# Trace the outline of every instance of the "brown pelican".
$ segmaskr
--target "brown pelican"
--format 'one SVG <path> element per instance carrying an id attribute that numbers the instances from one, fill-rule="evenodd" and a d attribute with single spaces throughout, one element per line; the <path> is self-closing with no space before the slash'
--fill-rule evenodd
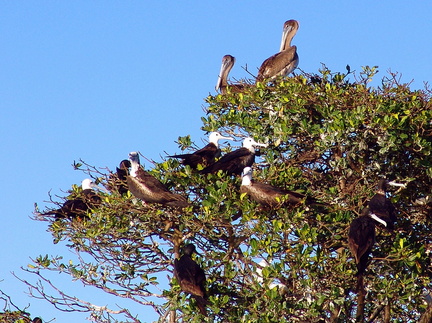
<path id="1" fill-rule="evenodd" d="M 139 160 L 139 156 L 137 152 L 131 152 L 129 155 L 129 159 L 131 163 L 131 169 L 130 173 L 127 177 L 128 188 L 133 195 L 145 202 L 152 203 L 157 203 L 178 208 L 183 208 L 188 206 L 189 204 L 186 198 L 178 194 L 175 194 L 169 191 L 168 188 L 157 179 L 144 170 L 140 164 Z"/>
<path id="2" fill-rule="evenodd" d="M 221 152 L 218 146 L 218 142 L 223 139 L 228 140 L 235 140 L 231 137 L 226 137 L 217 132 L 211 132 L 209 136 L 209 142 L 206 146 L 201 149 L 189 154 L 184 154 L 168 156 L 174 158 L 179 158 L 183 159 L 182 163 L 185 165 L 189 165 L 191 168 L 196 169 L 200 163 L 202 165 L 205 167 L 210 165 L 214 163 L 216 157 L 219 157 Z"/>
<path id="3" fill-rule="evenodd" d="M 255 160 L 255 151 L 254 146 L 267 147 L 267 144 L 257 143 L 253 138 L 249 137 L 244 139 L 242 148 L 236 150 L 226 154 L 215 163 L 207 167 L 200 171 L 201 174 L 215 173 L 221 170 L 225 171 L 229 174 L 240 175 L 245 167 L 252 166 Z"/>
<path id="4" fill-rule="evenodd" d="M 289 20 L 284 23 L 280 52 L 270 57 L 263 62 L 258 72 L 257 81 L 262 81 L 267 79 L 271 80 L 278 76 L 284 76 L 290 74 L 298 65 L 299 59 L 296 46 L 291 46 L 291 42 L 297 31 L 299 27 L 299 23 L 295 20 Z"/>
<path id="5" fill-rule="evenodd" d="M 191 256 L 197 250 L 193 244 L 187 244 L 183 249 L 183 254 L 179 259 L 174 259 L 174 274 L 182 290 L 192 295 L 196 300 L 200 311 L 202 315 L 207 315 L 206 309 L 205 307 L 207 303 L 206 296 L 205 285 L 206 279 L 204 270 L 193 260 Z"/>
<path id="6" fill-rule="evenodd" d="M 88 217 L 87 211 L 96 207 L 101 203 L 101 198 L 94 192 L 93 188 L 104 190 L 104 189 L 99 187 L 90 179 L 84 179 L 82 182 L 82 192 L 76 197 L 72 199 L 65 201 L 61 208 L 43 213 L 43 215 L 55 215 L 55 219 L 63 219 L 61 218 L 73 219 L 77 218 L 81 220 Z"/>
<path id="7" fill-rule="evenodd" d="M 282 189 L 268 184 L 257 182 L 252 179 L 252 167 L 245 167 L 243 171 L 240 192 L 249 195 L 251 199 L 266 207 L 274 208 L 279 207 L 283 205 L 294 205 L 299 203 L 305 200 L 308 205 L 314 202 L 310 197 L 309 200 L 303 194 L 296 192 Z"/>
<path id="8" fill-rule="evenodd" d="M 396 214 L 396 209 L 389 199 L 386 196 L 387 187 L 390 185 L 391 186 L 405 187 L 405 185 L 386 180 L 387 179 L 381 179 L 378 184 L 378 188 L 376 193 L 371 199 L 368 204 L 368 207 L 372 217 L 376 220 L 384 225 L 387 229 L 392 230 L 397 219 Z"/>
<path id="9" fill-rule="evenodd" d="M 223 94 L 227 93 L 227 88 L 229 88 L 231 92 L 240 92 L 244 89 L 244 85 L 242 84 L 228 84 L 228 75 L 234 65 L 235 61 L 235 57 L 234 57 L 230 55 L 225 55 L 222 59 L 222 63 L 218 78 L 218 80 L 216 86 L 216 91 L 220 91 Z"/>

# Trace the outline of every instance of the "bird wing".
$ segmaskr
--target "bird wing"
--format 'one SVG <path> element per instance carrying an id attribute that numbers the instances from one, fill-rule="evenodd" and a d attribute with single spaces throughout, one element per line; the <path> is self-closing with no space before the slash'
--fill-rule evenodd
<path id="1" fill-rule="evenodd" d="M 298 61 L 297 49 L 296 46 L 291 46 L 289 49 L 279 52 L 265 60 L 262 64 L 259 70 L 257 78 L 258 80 L 262 80 L 277 76 L 278 75 L 286 75 L 297 67 Z M 284 72 L 285 68 L 288 71 Z"/>

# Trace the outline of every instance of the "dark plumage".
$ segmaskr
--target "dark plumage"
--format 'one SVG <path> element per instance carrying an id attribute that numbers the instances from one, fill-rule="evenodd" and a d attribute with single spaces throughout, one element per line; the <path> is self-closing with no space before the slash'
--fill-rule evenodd
<path id="1" fill-rule="evenodd" d="M 396 209 L 389 199 L 386 196 L 387 189 L 389 185 L 394 186 L 400 186 L 405 187 L 405 185 L 389 181 L 385 179 L 381 179 L 378 184 L 378 188 L 376 193 L 371 199 L 368 204 L 369 209 L 371 213 L 375 215 L 382 220 L 385 221 L 387 229 L 392 230 L 397 219 L 396 213 Z"/>
<path id="2" fill-rule="evenodd" d="M 205 167 L 210 165 L 214 163 L 216 157 L 219 157 L 221 152 L 218 145 L 219 140 L 225 139 L 228 140 L 235 140 L 231 137 L 226 137 L 217 132 L 211 132 L 209 136 L 209 142 L 206 146 L 201 149 L 189 154 L 183 154 L 168 156 L 174 158 L 179 158 L 183 159 L 182 163 L 185 165 L 189 165 L 191 168 L 196 169 L 200 163 L 202 165 Z"/>
<path id="3" fill-rule="evenodd" d="M 348 236 L 348 240 L 349 248 L 355 259 L 357 267 L 357 272 L 356 276 L 361 275 L 364 273 L 368 265 L 369 255 L 375 242 L 375 223 L 366 210 L 366 212 L 361 213 L 365 215 L 360 216 L 353 220 L 350 226 Z"/>
<path id="4" fill-rule="evenodd" d="M 130 152 L 129 157 L 131 164 L 131 170 L 130 175 L 127 176 L 127 182 L 130 192 L 136 197 L 147 203 L 157 203 L 177 208 L 186 208 L 189 204 L 186 198 L 178 194 L 175 194 L 169 191 L 168 188 L 157 179 L 144 170 L 140 164 L 139 160 L 139 156 L 137 152 Z"/>
<path id="5" fill-rule="evenodd" d="M 284 25 L 281 44 L 280 48 L 280 52 L 266 59 L 262 64 L 259 70 L 257 77 L 257 81 L 262 81 L 267 79 L 271 80 L 278 76 L 284 76 L 290 74 L 298 65 L 299 59 L 296 46 L 291 46 L 291 42 L 297 31 L 299 27 L 298 21 L 294 20 L 289 20 L 284 23 Z"/>
<path id="6" fill-rule="evenodd" d="M 101 199 L 93 190 L 93 188 L 98 188 L 96 184 L 90 179 L 84 179 L 82 182 L 82 192 L 76 197 L 72 199 L 65 201 L 61 208 L 43 213 L 43 215 L 55 215 L 55 219 L 63 219 L 61 218 L 73 219 L 77 218 L 82 220 L 87 217 L 87 211 L 96 207 L 101 204 Z"/>
<path id="7" fill-rule="evenodd" d="M 255 142 L 253 138 L 247 137 L 243 142 L 243 147 L 226 154 L 215 163 L 211 165 L 200 171 L 201 174 L 215 173 L 221 170 L 226 172 L 231 175 L 240 175 L 245 167 L 251 167 L 255 160 L 255 151 L 254 146 L 258 146 L 267 147 L 267 145 Z"/>
<path id="8" fill-rule="evenodd" d="M 204 270 L 191 258 L 192 254 L 197 251 L 193 244 L 187 244 L 183 249 L 183 255 L 177 260 L 176 258 L 174 261 L 174 273 L 177 280 L 182 290 L 192 295 L 196 300 L 200 311 L 202 315 L 207 315 L 206 309 L 205 307 L 207 303 L 206 296 L 205 285 L 206 279 Z"/>
<path id="9" fill-rule="evenodd" d="M 122 160 L 119 165 L 119 167 L 116 167 L 116 173 L 112 173 L 109 178 L 108 182 L 107 187 L 111 192 L 116 191 L 120 193 L 122 195 L 127 193 L 128 191 L 127 180 L 127 176 L 129 173 L 129 169 L 131 166 L 131 164 L 129 160 Z"/>
<path id="10" fill-rule="evenodd" d="M 228 75 L 231 70 L 233 67 L 235 62 L 235 58 L 233 56 L 229 55 L 225 55 L 222 59 L 222 63 L 218 78 L 218 80 L 216 86 L 216 91 L 220 91 L 223 94 L 227 93 L 227 88 L 229 88 L 231 92 L 240 92 L 244 90 L 244 84 L 228 84 Z"/>
<path id="11" fill-rule="evenodd" d="M 279 207 L 283 205 L 294 205 L 299 203 L 305 200 L 306 204 L 311 204 L 317 201 L 313 200 L 315 199 L 305 197 L 303 194 L 293 191 L 282 189 L 278 187 L 263 183 L 257 182 L 252 179 L 252 167 L 245 167 L 243 171 L 242 178 L 242 183 L 240 189 L 240 193 L 245 193 L 249 195 L 251 199 L 267 207 L 274 208 Z"/>

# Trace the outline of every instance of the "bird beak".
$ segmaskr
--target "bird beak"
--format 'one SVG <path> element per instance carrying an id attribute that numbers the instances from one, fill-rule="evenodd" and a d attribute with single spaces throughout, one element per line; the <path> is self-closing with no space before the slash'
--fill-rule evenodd
<path id="1" fill-rule="evenodd" d="M 234 138 L 233 137 L 229 137 L 221 136 L 221 139 L 229 140 L 234 141 Z"/>
<path id="2" fill-rule="evenodd" d="M 387 223 L 383 220 L 379 218 L 379 217 L 372 213 L 370 213 L 369 216 L 376 221 L 382 224 L 386 227 L 387 227 Z"/>
<path id="3" fill-rule="evenodd" d="M 264 144 L 255 142 L 254 145 L 255 146 L 264 147 L 264 148 L 268 147 L 268 144 Z"/>
<path id="4" fill-rule="evenodd" d="M 389 183 L 388 181 L 388 185 L 399 187 L 406 188 L 406 184 L 397 183 L 397 182 L 390 181 Z"/>
<path id="5" fill-rule="evenodd" d="M 219 74 L 216 86 L 215 87 L 216 91 L 219 91 L 221 85 L 222 79 L 220 75 L 221 74 Z"/>

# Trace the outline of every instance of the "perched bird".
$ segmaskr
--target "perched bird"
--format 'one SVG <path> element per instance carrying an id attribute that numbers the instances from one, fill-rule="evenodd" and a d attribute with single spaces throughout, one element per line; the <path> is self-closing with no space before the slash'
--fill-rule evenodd
<path id="1" fill-rule="evenodd" d="M 192 295 L 196 300 L 200 311 L 202 315 L 207 315 L 206 309 L 207 299 L 205 288 L 206 279 L 204 270 L 193 260 L 191 256 L 197 250 L 193 244 L 187 244 L 183 249 L 183 254 L 179 259 L 174 259 L 174 274 L 182 290 Z"/>
<path id="2" fill-rule="evenodd" d="M 244 84 L 228 84 L 228 75 L 235 63 L 235 57 L 234 57 L 230 55 L 225 55 L 222 59 L 222 63 L 220 71 L 218 76 L 218 80 L 216 86 L 216 91 L 220 91 L 223 94 L 227 93 L 227 89 L 229 86 L 230 91 L 233 92 L 241 92 L 244 88 Z"/>
<path id="3" fill-rule="evenodd" d="M 131 170 L 129 175 L 127 175 L 127 182 L 130 192 L 136 197 L 147 203 L 157 203 L 177 208 L 186 208 L 189 204 L 186 198 L 178 194 L 175 194 L 169 191 L 168 188 L 157 179 L 144 170 L 140 164 L 138 152 L 131 152 L 129 155 L 129 159 L 131 163 Z"/>
<path id="4" fill-rule="evenodd" d="M 372 218 L 368 208 L 366 208 L 362 211 L 362 215 L 353 220 L 350 226 L 348 236 L 348 240 L 349 248 L 355 259 L 357 267 L 357 272 L 356 276 L 363 274 L 367 268 L 369 255 L 375 242 L 375 220 Z"/>
<path id="5" fill-rule="evenodd" d="M 107 188 L 111 191 L 117 191 L 122 195 L 127 193 L 128 191 L 127 180 L 127 176 L 129 173 L 129 169 L 131 165 L 130 161 L 125 159 L 120 162 L 119 167 L 116 167 L 116 173 L 110 175 L 108 182 Z"/>
<path id="6" fill-rule="evenodd" d="M 101 198 L 94 192 L 93 187 L 104 191 L 104 189 L 99 187 L 90 179 L 84 179 L 82 182 L 82 192 L 74 198 L 65 201 L 61 208 L 43 213 L 43 215 L 55 215 L 55 219 L 63 219 L 61 218 L 73 219 L 77 218 L 81 220 L 88 217 L 87 211 L 96 207 L 101 204 Z"/>
<path id="7" fill-rule="evenodd" d="M 368 204 L 369 212 L 381 220 L 382 221 L 378 221 L 383 224 L 386 228 L 390 230 L 394 229 L 394 225 L 397 220 L 396 213 L 396 209 L 389 199 L 386 196 L 388 186 L 406 187 L 405 185 L 386 180 L 387 179 L 381 179 L 378 184 L 378 188 L 375 195 L 371 199 Z"/>
<path id="8" fill-rule="evenodd" d="M 223 156 L 216 162 L 200 171 L 201 174 L 215 173 L 221 170 L 225 171 L 229 174 L 240 175 L 245 167 L 251 167 L 255 160 L 255 146 L 267 147 L 267 144 L 257 143 L 253 138 L 249 137 L 244 139 L 242 148 L 230 152 Z"/>
<path id="9" fill-rule="evenodd" d="M 202 165 L 205 167 L 210 165 L 215 162 L 215 158 L 220 157 L 221 151 L 218 144 L 219 140 L 234 140 L 234 138 L 222 136 L 219 132 L 211 132 L 209 136 L 209 142 L 206 146 L 201 149 L 189 154 L 182 154 L 169 156 L 167 157 L 178 158 L 183 159 L 182 163 L 185 165 L 189 165 L 191 168 L 196 169 L 200 163 Z"/>
<path id="10" fill-rule="evenodd" d="M 263 183 L 257 182 L 252 179 L 252 167 L 245 167 L 242 174 L 242 181 L 240 189 L 240 193 L 245 193 L 250 196 L 251 199 L 266 207 L 274 208 L 279 207 L 283 205 L 294 205 L 300 203 L 304 200 L 306 204 L 311 204 L 317 201 L 304 195 L 300 193 L 293 191 L 282 189 L 278 187 Z"/>
<path id="11" fill-rule="evenodd" d="M 299 23 L 295 20 L 289 20 L 284 23 L 281 44 L 279 53 L 276 54 L 266 59 L 262 64 L 259 70 L 257 77 L 257 81 L 262 81 L 267 79 L 271 80 L 279 76 L 284 76 L 290 74 L 298 66 L 299 60 L 296 46 L 291 46 L 291 42 L 297 31 L 299 27 Z"/>

